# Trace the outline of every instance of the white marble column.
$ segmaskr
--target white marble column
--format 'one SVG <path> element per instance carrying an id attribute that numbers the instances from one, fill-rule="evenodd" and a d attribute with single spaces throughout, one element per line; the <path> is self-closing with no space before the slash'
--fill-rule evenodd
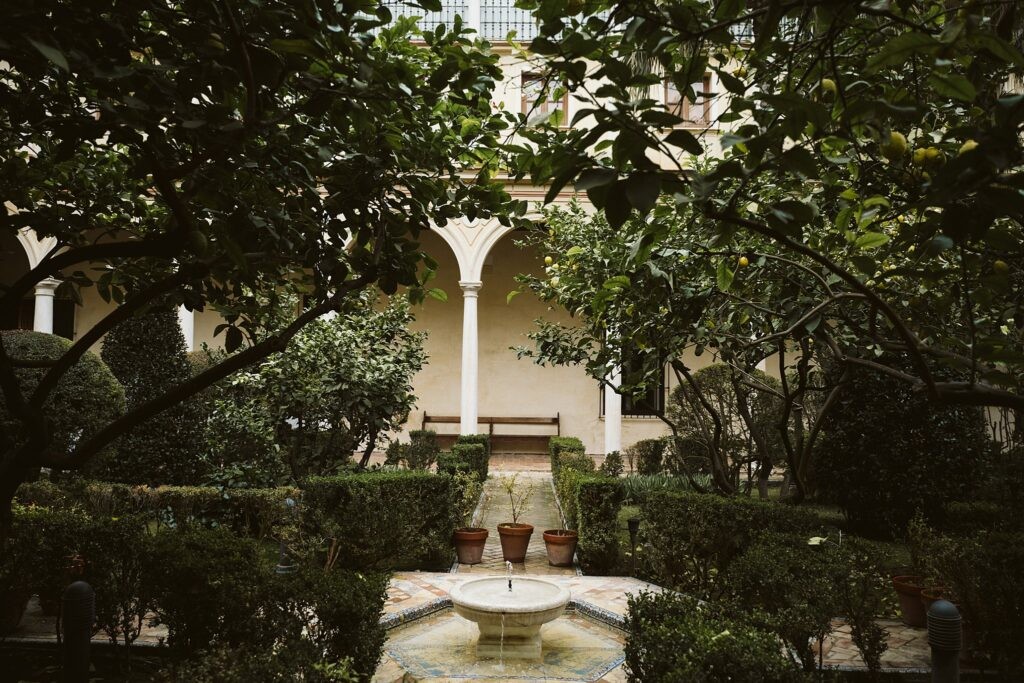
<path id="1" fill-rule="evenodd" d="M 478 433 L 478 334 L 477 311 L 478 293 L 483 283 L 476 281 L 460 281 L 464 301 L 461 378 L 461 391 L 460 434 L 466 435 Z"/>
<path id="2" fill-rule="evenodd" d="M 468 0 L 466 15 L 464 18 L 467 26 L 475 30 L 479 33 L 481 25 L 481 5 L 480 0 Z"/>
<path id="3" fill-rule="evenodd" d="M 194 312 L 181 305 L 178 309 L 178 317 L 181 330 L 185 340 L 186 351 L 190 352 L 194 350 Z"/>
<path id="4" fill-rule="evenodd" d="M 60 284 L 59 280 L 52 278 L 46 278 L 38 283 L 35 287 L 35 294 L 33 327 L 34 331 L 52 334 L 54 327 L 54 306 L 55 290 Z"/>
<path id="5" fill-rule="evenodd" d="M 605 446 L 605 454 L 622 450 L 622 396 L 614 390 L 620 386 L 621 376 L 619 369 L 615 368 L 610 376 L 604 392 Z"/>

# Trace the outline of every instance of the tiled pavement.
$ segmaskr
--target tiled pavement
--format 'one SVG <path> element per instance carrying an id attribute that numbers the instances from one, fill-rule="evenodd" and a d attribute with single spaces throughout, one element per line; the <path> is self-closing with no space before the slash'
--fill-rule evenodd
<path id="1" fill-rule="evenodd" d="M 546 575 L 575 575 L 574 567 L 553 567 L 548 564 L 543 536 L 543 530 L 563 528 L 552 490 L 550 473 L 522 471 L 516 473 L 522 483 L 534 487 L 527 509 L 519 521 L 534 525 L 534 529 L 524 563 L 516 563 L 513 567 L 514 574 Z M 499 473 L 486 481 L 480 519 L 476 524 L 489 530 L 482 563 L 475 565 L 459 565 L 457 571 L 461 573 L 504 573 L 506 568 L 497 531 L 497 524 L 511 521 L 509 497 L 500 487 Z"/>

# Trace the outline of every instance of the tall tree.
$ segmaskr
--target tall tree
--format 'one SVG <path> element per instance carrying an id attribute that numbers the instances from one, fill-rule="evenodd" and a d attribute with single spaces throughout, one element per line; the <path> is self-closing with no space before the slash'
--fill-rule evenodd
<path id="1" fill-rule="evenodd" d="M 91 286 L 118 306 L 79 338 L 30 392 L 19 386 L 11 357 L 0 349 L 0 387 L 18 428 L 3 435 L 0 459 L 0 506 L 6 516 L 15 489 L 33 466 L 78 468 L 116 437 L 228 375 L 283 349 L 298 331 L 356 291 L 378 284 L 387 293 L 405 285 L 420 293 L 418 232 L 456 216 L 492 215 L 506 208 L 507 195 L 480 169 L 502 126 L 491 114 L 491 90 L 499 74 L 497 57 L 469 41 L 460 22 L 423 35 L 419 45 L 409 41 L 415 25 L 374 2 L 189 0 L 136 0 L 83 3 L 44 0 L 9 7 L 0 31 L 0 144 L 7 206 L 0 228 L 12 232 L 27 225 L 59 246 L 0 295 L 0 310 L 7 316 L 43 277 L 61 277 L 72 292 Z M 157 301 L 223 311 L 227 346 L 237 352 L 180 385 L 139 405 L 57 458 L 42 457 L 52 436 L 41 407 L 69 366 L 113 327 Z M 261 334 L 259 315 L 284 292 L 303 293 L 311 304 L 286 324 Z"/>
<path id="2" fill-rule="evenodd" d="M 717 266 L 720 291 L 729 292 L 738 272 L 734 260 L 753 244 L 769 263 L 792 262 L 782 277 L 809 276 L 810 284 L 784 288 L 761 311 L 762 298 L 751 299 L 747 312 L 769 315 L 780 324 L 763 327 L 746 346 L 755 356 L 773 348 L 826 347 L 838 360 L 895 376 L 933 401 L 1024 408 L 1024 306 L 1024 147 L 1024 95 L 1006 93 L 1007 84 L 1024 69 L 1024 57 L 1013 42 L 1021 22 L 1017 3 L 861 2 L 857 0 L 753 1 L 654 0 L 530 3 L 542 28 L 529 47 L 544 58 L 549 80 L 565 83 L 582 105 L 572 116 L 580 125 L 566 129 L 540 125 L 521 132 L 529 143 L 506 147 L 518 173 L 550 185 L 549 199 L 570 182 L 604 212 L 612 229 L 620 229 L 631 215 L 647 218 L 664 197 L 681 216 L 696 217 L 702 244 L 719 253 L 704 256 Z M 690 100 L 699 97 L 693 86 L 711 72 L 720 86 L 710 107 L 712 122 L 701 131 L 687 125 L 660 95 L 669 83 Z M 637 272 L 668 252 L 662 221 L 652 219 L 636 238 L 622 273 Z M 674 284 L 675 305 L 700 305 L 705 291 Z M 750 254 L 751 267 L 762 267 L 761 255 Z M 958 372 L 937 373 L 937 366 L 953 366 Z"/>

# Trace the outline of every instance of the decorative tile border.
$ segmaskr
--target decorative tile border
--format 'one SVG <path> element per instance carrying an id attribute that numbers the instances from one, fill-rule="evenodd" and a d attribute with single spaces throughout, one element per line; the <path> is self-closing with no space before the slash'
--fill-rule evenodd
<path id="1" fill-rule="evenodd" d="M 390 630 L 443 610 L 454 607 L 450 598 L 446 597 L 436 599 L 422 605 L 405 609 L 383 616 L 379 622 L 386 630 Z"/>
<path id="2" fill-rule="evenodd" d="M 567 608 L 600 623 L 620 631 L 626 631 L 626 621 L 624 617 L 612 611 L 602 608 L 580 599 L 576 598 L 571 598 Z"/>

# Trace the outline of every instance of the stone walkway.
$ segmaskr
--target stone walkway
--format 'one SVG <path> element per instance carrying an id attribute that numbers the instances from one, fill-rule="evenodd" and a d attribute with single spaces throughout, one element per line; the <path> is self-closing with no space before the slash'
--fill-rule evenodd
<path id="1" fill-rule="evenodd" d="M 513 568 L 514 574 L 547 575 L 576 575 L 574 567 L 554 567 L 548 564 L 543 534 L 543 530 L 563 528 L 553 493 L 550 474 L 542 472 L 521 471 L 516 473 L 520 483 L 533 486 L 533 491 L 526 509 L 519 522 L 532 524 L 534 528 L 524 563 L 516 563 Z M 482 563 L 475 565 L 458 565 L 457 572 L 462 573 L 505 573 L 506 569 L 497 528 L 497 524 L 512 521 L 509 497 L 501 487 L 500 474 L 490 476 L 485 485 L 481 514 L 477 524 L 489 531 Z"/>

